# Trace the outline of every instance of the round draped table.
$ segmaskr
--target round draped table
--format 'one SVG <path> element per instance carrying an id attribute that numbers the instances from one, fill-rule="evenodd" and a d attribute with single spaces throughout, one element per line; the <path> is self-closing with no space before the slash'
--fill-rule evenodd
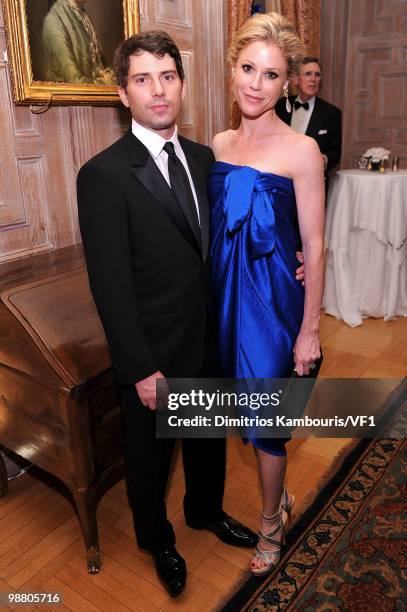
<path id="1" fill-rule="evenodd" d="M 326 313 L 342 319 L 352 327 L 360 325 L 365 317 L 383 317 L 387 321 L 399 315 L 407 316 L 407 169 L 396 172 L 387 171 L 383 174 L 376 172 L 357 170 L 341 170 L 331 180 L 328 198 L 325 237 L 327 252 L 327 263 L 325 283 L 324 306 Z"/>

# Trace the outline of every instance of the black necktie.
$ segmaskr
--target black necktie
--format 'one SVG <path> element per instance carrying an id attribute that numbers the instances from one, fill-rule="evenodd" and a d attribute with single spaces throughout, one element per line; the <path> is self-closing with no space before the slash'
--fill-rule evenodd
<path id="1" fill-rule="evenodd" d="M 306 110 L 310 109 L 309 108 L 309 103 L 307 102 L 301 103 L 301 102 L 297 100 L 294 102 L 294 106 L 297 111 L 300 107 L 302 107 Z"/>
<path id="2" fill-rule="evenodd" d="M 199 245 L 201 244 L 200 237 L 200 230 L 196 205 L 187 173 L 183 164 L 176 154 L 173 142 L 167 141 L 163 148 L 168 155 L 168 169 L 171 188 L 186 217 L 188 222 L 191 227 Z"/>

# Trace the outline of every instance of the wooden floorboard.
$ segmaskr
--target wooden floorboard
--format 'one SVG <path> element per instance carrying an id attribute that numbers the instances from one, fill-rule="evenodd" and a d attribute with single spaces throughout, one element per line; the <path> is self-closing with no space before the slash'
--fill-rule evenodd
<path id="1" fill-rule="evenodd" d="M 214 609 L 234 587 L 247 570 L 251 551 L 227 546 L 210 533 L 192 530 L 185 525 L 182 509 L 184 485 L 181 460 L 178 454 L 174 467 L 168 499 L 168 512 L 177 535 L 177 548 L 186 559 L 189 571 L 187 587 L 181 597 L 176 600 L 169 598 L 156 576 L 151 558 L 136 547 L 132 518 L 128 506 L 124 482 L 117 483 L 102 499 L 98 508 L 98 518 L 103 567 L 99 575 L 89 576 L 86 570 L 86 557 L 76 516 L 70 502 L 58 492 L 46 486 L 28 473 L 10 482 L 9 493 L 0 500 L 0 591 L 57 591 L 63 593 L 64 606 L 47 608 L 57 610 L 117 612 L 130 610 L 139 612 L 183 610 L 202 612 Z M 321 377 L 334 378 L 357 377 L 383 379 L 377 401 L 379 405 L 397 383 L 397 379 L 407 375 L 407 319 L 385 322 L 380 319 L 366 319 L 362 326 L 353 329 L 331 317 L 322 316 L 322 342 L 324 350 L 324 361 L 321 371 Z M 332 468 L 336 458 L 352 440 L 309 438 L 305 440 L 292 440 L 288 445 L 287 485 L 297 498 L 295 517 L 300 515 Z M 225 510 L 251 527 L 257 529 L 260 498 L 257 469 L 252 448 L 235 439 L 228 442 L 228 463 L 224 504 Z M 27 611 L 36 607 L 10 606 L 1 609 Z"/>

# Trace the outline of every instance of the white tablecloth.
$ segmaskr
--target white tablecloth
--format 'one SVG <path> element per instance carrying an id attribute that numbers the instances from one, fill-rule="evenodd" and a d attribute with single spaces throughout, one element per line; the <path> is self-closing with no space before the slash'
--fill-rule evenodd
<path id="1" fill-rule="evenodd" d="M 363 317 L 383 317 L 387 321 L 398 315 L 407 316 L 407 171 L 381 173 L 358 170 L 344 170 L 338 172 L 332 179 L 328 196 L 325 238 L 327 249 L 327 265 L 325 282 L 324 307 L 327 313 L 342 319 L 351 326 L 361 325 Z"/>

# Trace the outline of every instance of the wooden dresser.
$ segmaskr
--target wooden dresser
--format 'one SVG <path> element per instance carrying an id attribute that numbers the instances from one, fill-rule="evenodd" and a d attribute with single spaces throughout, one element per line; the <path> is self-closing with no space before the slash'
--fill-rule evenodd
<path id="1" fill-rule="evenodd" d="M 76 507 L 87 551 L 89 572 L 96 573 L 100 566 L 96 512 L 97 501 L 114 474 L 119 471 L 122 464 L 121 425 L 116 386 L 113 381 L 110 359 L 106 339 L 89 290 L 85 265 L 81 246 L 74 246 L 0 265 L 0 443 L 60 479 L 69 489 Z M 0 465 L 0 495 L 7 493 L 7 479 L 4 465 Z"/>

